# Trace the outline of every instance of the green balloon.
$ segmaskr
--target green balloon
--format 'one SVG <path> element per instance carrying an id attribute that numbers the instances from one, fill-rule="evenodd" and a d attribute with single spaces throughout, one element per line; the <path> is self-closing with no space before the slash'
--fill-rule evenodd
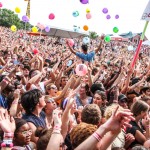
<path id="1" fill-rule="evenodd" d="M 110 42 L 111 38 L 110 36 L 105 36 L 104 40 L 106 41 L 104 42 Z"/>
<path id="2" fill-rule="evenodd" d="M 114 33 L 118 33 L 119 29 L 116 27 L 114 27 L 113 30 Z"/>

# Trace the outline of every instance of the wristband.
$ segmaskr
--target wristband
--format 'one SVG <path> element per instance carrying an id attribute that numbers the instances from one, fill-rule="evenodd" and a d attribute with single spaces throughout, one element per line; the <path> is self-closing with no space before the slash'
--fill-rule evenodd
<path id="1" fill-rule="evenodd" d="M 8 83 L 9 82 L 5 79 L 3 79 L 3 83 L 4 81 L 7 85 Z"/>
<path id="2" fill-rule="evenodd" d="M 16 100 L 11 103 L 13 104 L 18 104 L 18 100 Z"/>
<path id="3" fill-rule="evenodd" d="M 150 128 L 150 125 L 146 125 L 146 128 Z"/>
<path id="4" fill-rule="evenodd" d="M 97 140 L 98 142 L 103 138 L 96 132 L 94 132 L 93 135 Z"/>
<path id="5" fill-rule="evenodd" d="M 14 133 L 5 133 L 4 131 L 4 136 L 2 137 L 7 138 L 13 138 L 14 137 Z"/>
<path id="6" fill-rule="evenodd" d="M 61 128 L 60 126 L 54 126 L 53 130 L 54 129 L 55 130 L 59 130 L 60 132 Z"/>

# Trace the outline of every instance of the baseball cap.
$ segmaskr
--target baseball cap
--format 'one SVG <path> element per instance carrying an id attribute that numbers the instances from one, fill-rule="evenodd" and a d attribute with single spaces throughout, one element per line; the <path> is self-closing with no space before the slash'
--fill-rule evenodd
<path id="1" fill-rule="evenodd" d="M 120 94 L 118 97 L 118 101 L 125 102 L 127 102 L 127 98 L 124 94 Z"/>

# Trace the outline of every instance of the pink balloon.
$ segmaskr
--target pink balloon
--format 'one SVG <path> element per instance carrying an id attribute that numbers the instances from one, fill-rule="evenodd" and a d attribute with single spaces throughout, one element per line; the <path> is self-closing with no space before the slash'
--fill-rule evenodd
<path id="1" fill-rule="evenodd" d="M 89 13 L 87 13 L 86 16 L 87 19 L 91 19 L 92 17 L 93 16 Z"/>
<path id="2" fill-rule="evenodd" d="M 52 13 L 49 14 L 49 19 L 52 20 L 55 18 L 55 15 Z"/>
<path id="3" fill-rule="evenodd" d="M 68 39 L 68 42 L 71 47 L 75 44 L 74 43 L 73 39 Z"/>
<path id="4" fill-rule="evenodd" d="M 34 49 L 33 52 L 35 55 L 39 53 L 40 52 L 36 49 Z"/>
<path id="5" fill-rule="evenodd" d="M 77 75 L 80 76 L 85 76 L 87 74 L 88 70 L 86 65 L 84 64 L 81 64 L 77 65 L 77 66 L 75 70 Z"/>
<path id="6" fill-rule="evenodd" d="M 4 7 L 3 6 L 3 5 L 0 1 L 0 8 Z"/>

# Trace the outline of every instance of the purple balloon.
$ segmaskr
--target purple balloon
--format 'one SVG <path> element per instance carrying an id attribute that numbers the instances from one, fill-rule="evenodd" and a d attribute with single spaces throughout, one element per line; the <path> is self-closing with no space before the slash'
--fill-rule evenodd
<path id="1" fill-rule="evenodd" d="M 81 0 L 79 1 L 83 4 L 85 4 L 89 3 L 89 0 Z"/>
<path id="2" fill-rule="evenodd" d="M 50 27 L 47 26 L 45 29 L 46 32 L 49 32 L 50 31 Z"/>
<path id="3" fill-rule="evenodd" d="M 105 14 L 108 13 L 108 9 L 107 8 L 103 8 L 102 12 Z"/>
<path id="4" fill-rule="evenodd" d="M 107 15 L 106 18 L 109 19 L 112 17 L 109 15 Z"/>
<path id="5" fill-rule="evenodd" d="M 22 21 L 26 23 L 30 21 L 29 20 L 28 16 L 24 15 L 23 17 L 22 15 Z"/>
<path id="6" fill-rule="evenodd" d="M 115 19 L 119 19 L 119 15 L 117 15 L 116 14 Z"/>

